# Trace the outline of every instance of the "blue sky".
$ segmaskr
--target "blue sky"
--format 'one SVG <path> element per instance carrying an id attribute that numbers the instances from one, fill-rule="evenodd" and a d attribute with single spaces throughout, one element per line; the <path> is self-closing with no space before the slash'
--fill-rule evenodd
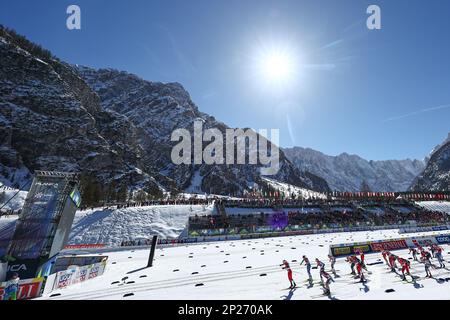
<path id="1" fill-rule="evenodd" d="M 333 155 L 343 152 L 354 153 L 371 160 L 414 158 L 421 159 L 450 132 L 450 1 L 443 0 L 427 1 L 423 0 L 367 1 L 345 0 L 338 1 L 264 0 L 137 0 L 129 1 L 71 0 L 10 1 L 0 0 L 0 23 L 12 28 L 50 50 L 62 60 L 98 68 L 110 67 L 134 73 L 147 80 L 167 82 L 181 82 L 200 109 L 233 127 L 280 128 L 280 145 L 309 147 Z M 258 72 L 256 59 L 264 52 L 283 48 L 296 62 L 295 72 L 282 83 L 267 83 Z M 66 27 L 66 9 L 71 3 L 81 6 L 82 30 L 69 32 Z M 366 29 L 366 8 L 371 4 L 380 5 L 382 17 L 382 30 Z"/>

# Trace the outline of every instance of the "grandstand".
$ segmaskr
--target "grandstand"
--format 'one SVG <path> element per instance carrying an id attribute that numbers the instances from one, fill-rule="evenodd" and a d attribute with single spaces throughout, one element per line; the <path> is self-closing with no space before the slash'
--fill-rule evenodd
<path id="1" fill-rule="evenodd" d="M 448 221 L 448 216 L 435 208 L 441 208 L 428 202 L 429 207 L 420 206 L 409 200 L 401 199 L 387 201 L 361 200 L 325 200 L 307 201 L 289 200 L 285 201 L 279 200 L 257 199 L 255 200 L 232 200 L 218 201 L 215 205 L 219 207 L 216 215 L 200 216 L 190 216 L 188 224 L 188 235 L 192 237 L 203 236 L 225 236 L 257 234 L 272 236 L 276 233 L 280 235 L 290 235 L 298 233 L 314 233 L 403 228 L 408 227 L 430 227 L 446 225 Z M 450 211 L 450 204 L 443 208 Z M 441 202 L 439 206 L 445 206 Z"/>

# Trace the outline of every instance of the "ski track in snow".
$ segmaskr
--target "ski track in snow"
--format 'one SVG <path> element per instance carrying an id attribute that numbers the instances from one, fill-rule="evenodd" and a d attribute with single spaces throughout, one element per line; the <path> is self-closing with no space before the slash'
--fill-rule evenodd
<path id="1" fill-rule="evenodd" d="M 329 264 L 327 256 L 330 244 L 394 238 L 399 237 L 397 230 L 328 234 L 203 243 L 161 248 L 156 249 L 154 267 L 145 269 L 148 257 L 148 248 L 106 253 L 110 258 L 104 275 L 81 284 L 55 291 L 40 299 L 197 299 L 214 300 L 243 299 L 257 300 L 264 299 L 274 300 L 345 299 L 450 299 L 450 281 L 439 283 L 436 278 L 450 278 L 450 269 L 432 269 L 435 279 L 424 279 L 425 272 L 422 264 L 412 261 L 411 273 L 421 277 L 416 283 L 401 281 L 400 276 L 390 271 L 385 264 L 367 266 L 371 274 L 365 273 L 368 282 L 364 284 L 350 276 L 350 266 L 341 258 L 337 259 L 336 267 L 339 277 L 331 285 L 331 297 L 323 296 L 317 268 L 312 270 L 314 281 L 313 287 L 308 288 L 306 270 L 305 266 L 300 266 L 301 256 L 305 253 L 312 262 L 317 257 L 326 264 L 327 271 Z M 289 286 L 286 273 L 280 266 L 284 258 L 289 261 L 298 287 L 294 290 L 285 289 Z M 381 259 L 381 254 L 366 254 L 366 264 L 377 262 Z M 396 254 L 409 259 L 407 250 L 399 250 Z M 444 257 L 448 260 L 449 245 L 444 245 Z M 386 289 L 394 289 L 394 292 L 386 293 Z M 49 296 L 58 293 L 62 295 L 55 297 Z M 127 276 L 125 283 L 120 280 Z M 132 292 L 133 296 L 123 297 Z M 120 284 L 111 284 L 117 280 Z"/>

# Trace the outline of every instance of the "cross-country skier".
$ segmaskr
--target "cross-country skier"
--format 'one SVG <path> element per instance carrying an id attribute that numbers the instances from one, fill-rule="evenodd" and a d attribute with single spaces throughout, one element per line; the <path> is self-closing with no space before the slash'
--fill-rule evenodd
<path id="1" fill-rule="evenodd" d="M 398 257 L 398 259 L 397 259 L 402 268 L 401 270 L 402 272 L 403 277 L 402 278 L 405 282 L 406 280 L 406 274 L 410 276 L 411 276 L 412 280 L 414 280 L 414 279 L 410 272 L 410 263 L 408 260 Z"/>
<path id="2" fill-rule="evenodd" d="M 325 269 L 325 264 L 317 258 L 315 259 L 317 266 L 317 268 L 321 269 L 319 270 L 321 271 Z"/>
<path id="3" fill-rule="evenodd" d="M 429 261 L 432 257 L 430 253 L 431 252 L 429 252 L 423 248 L 421 246 L 420 248 L 421 258 L 429 259 Z"/>
<path id="4" fill-rule="evenodd" d="M 288 279 L 290 283 L 290 285 L 289 289 L 292 289 L 296 287 L 296 284 L 294 280 L 293 281 L 292 271 L 289 264 L 286 260 L 283 260 L 283 264 L 280 266 L 283 266 L 282 270 L 283 269 L 287 270 Z"/>
<path id="5" fill-rule="evenodd" d="M 7 281 L 5 287 L 4 292 L 4 296 L 3 300 L 17 300 L 17 295 L 19 288 L 19 281 L 20 279 L 17 273 L 14 273 L 9 281 Z"/>
<path id="6" fill-rule="evenodd" d="M 322 271 L 325 271 L 325 264 L 322 262 L 317 258 L 315 260 L 317 267 L 319 270 L 320 277 L 322 282 L 323 282 L 322 273 Z"/>
<path id="7" fill-rule="evenodd" d="M 321 278 L 325 280 L 326 281 L 322 281 L 322 283 L 324 290 L 324 295 L 329 295 L 330 293 L 330 289 L 329 284 L 333 281 L 334 283 L 334 281 L 330 275 L 326 272 L 323 270 L 321 270 L 320 275 Z"/>
<path id="8" fill-rule="evenodd" d="M 306 266 L 309 279 L 310 282 L 312 282 L 311 268 L 311 264 L 309 260 L 306 255 L 303 255 L 303 259 L 300 264 L 301 266 L 304 262 L 305 263 L 305 267 Z"/>
<path id="9" fill-rule="evenodd" d="M 355 261 L 356 266 L 357 274 L 355 277 L 355 278 L 359 278 L 361 282 L 365 282 L 365 278 L 362 270 L 363 268 L 363 266 L 362 261 L 358 260 Z"/>
<path id="10" fill-rule="evenodd" d="M 421 262 L 425 263 L 424 264 L 424 266 L 426 273 L 426 277 L 432 278 L 432 275 L 430 270 L 432 266 L 432 264 L 429 258 L 423 257 L 421 257 Z"/>
<path id="11" fill-rule="evenodd" d="M 350 263 L 351 270 L 351 274 L 354 275 L 356 274 L 354 269 L 356 261 L 356 257 L 354 256 L 350 256 L 346 258 L 346 260 L 349 264 Z"/>
<path id="12" fill-rule="evenodd" d="M 389 262 L 388 261 L 388 257 L 390 254 L 390 252 L 386 250 L 383 250 L 382 253 L 383 258 L 387 265 L 390 266 Z"/>
<path id="13" fill-rule="evenodd" d="M 366 269 L 365 264 L 365 255 L 363 251 L 358 249 L 358 250 L 355 251 L 356 255 L 359 255 L 360 257 L 359 259 L 361 263 L 363 268 Z"/>
<path id="14" fill-rule="evenodd" d="M 445 266 L 443 257 L 442 252 L 442 248 L 440 246 L 436 245 L 435 248 L 435 256 L 437 259 L 439 263 L 441 268 L 445 268 Z"/>
<path id="15" fill-rule="evenodd" d="M 389 258 L 389 264 L 392 272 L 395 272 L 395 270 L 397 267 L 396 262 L 397 258 L 398 257 L 393 254 L 390 254 L 388 260 Z"/>
<path id="16" fill-rule="evenodd" d="M 418 261 L 417 256 L 417 249 L 415 247 L 411 247 L 410 249 L 409 247 L 409 253 L 413 255 L 412 256 L 414 260 L 414 261 Z"/>
<path id="17" fill-rule="evenodd" d="M 434 244 L 431 244 L 429 249 L 430 249 L 432 257 L 432 258 L 436 258 L 435 257 L 436 248 Z"/>
<path id="18" fill-rule="evenodd" d="M 336 262 L 336 258 L 333 256 L 329 254 L 328 256 L 331 266 L 331 270 L 334 275 L 336 275 L 336 272 L 334 266 Z"/>

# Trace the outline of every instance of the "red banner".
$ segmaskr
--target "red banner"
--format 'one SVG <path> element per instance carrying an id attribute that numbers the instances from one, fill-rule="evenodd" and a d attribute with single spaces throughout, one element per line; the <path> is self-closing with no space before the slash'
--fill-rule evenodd
<path id="1" fill-rule="evenodd" d="M 395 240 L 391 241 L 387 241 L 383 242 L 373 243 L 370 244 L 373 251 L 393 250 L 399 249 L 403 249 L 408 248 L 408 247 L 405 240 Z"/>
<path id="2" fill-rule="evenodd" d="M 23 300 L 35 298 L 39 296 L 40 290 L 44 279 L 42 278 L 34 278 L 36 279 L 32 279 L 24 280 L 19 282 L 19 289 L 17 295 L 17 300 Z M 0 288 L 0 300 L 4 300 L 4 289 L 5 289 L 2 285 Z"/>

